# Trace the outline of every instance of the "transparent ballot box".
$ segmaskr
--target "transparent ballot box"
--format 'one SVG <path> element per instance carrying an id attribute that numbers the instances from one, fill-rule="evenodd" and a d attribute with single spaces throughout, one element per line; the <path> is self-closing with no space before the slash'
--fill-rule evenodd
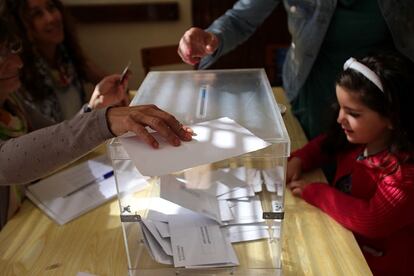
<path id="1" fill-rule="evenodd" d="M 285 179 L 287 159 L 290 153 L 290 141 L 280 112 L 264 70 L 260 69 L 245 69 L 241 70 L 168 71 L 148 73 L 130 105 L 154 104 L 172 114 L 185 125 L 195 125 L 227 117 L 257 137 L 269 143 L 265 148 L 229 158 L 195 166 L 163 175 L 142 176 L 129 154 L 121 138 L 114 138 L 108 145 L 114 169 L 118 191 L 125 191 L 130 182 L 146 180 L 136 190 L 125 193 L 118 193 L 121 220 L 130 275 L 281 275 L 281 241 L 284 206 Z M 216 135 L 226 133 L 223 151 L 230 147 L 239 147 L 244 145 L 246 139 L 234 136 L 229 125 L 223 123 L 221 127 L 211 128 L 208 135 L 214 145 Z M 203 150 L 194 154 L 191 158 L 202 158 Z M 182 158 L 170 162 L 183 162 Z M 155 161 L 151 166 L 158 168 Z"/>

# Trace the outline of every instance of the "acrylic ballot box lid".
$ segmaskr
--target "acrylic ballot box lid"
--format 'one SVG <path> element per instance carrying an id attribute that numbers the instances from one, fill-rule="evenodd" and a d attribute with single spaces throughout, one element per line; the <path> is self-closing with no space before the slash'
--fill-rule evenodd
<path id="1" fill-rule="evenodd" d="M 280 156 L 288 156 L 290 151 L 290 141 L 284 123 L 277 105 L 270 85 L 263 69 L 239 69 L 235 70 L 216 70 L 161 72 L 150 72 L 141 85 L 130 105 L 147 104 L 155 104 L 160 108 L 170 112 L 183 123 L 189 125 L 224 117 L 229 117 L 252 132 L 257 136 L 273 144 L 283 144 L 286 150 L 274 152 Z"/>
<path id="2" fill-rule="evenodd" d="M 185 275 L 198 275 L 214 269 L 214 275 L 228 275 L 229 271 L 235 275 L 279 275 L 281 267 L 281 242 L 286 164 L 290 151 L 290 141 L 284 123 L 265 73 L 263 69 L 177 71 L 149 72 L 130 105 L 154 104 L 172 114 L 186 126 L 226 117 L 231 119 L 271 145 L 264 149 L 210 164 L 187 169 L 165 176 L 146 178 L 139 173 L 118 138 L 114 138 L 108 146 L 113 165 L 118 191 L 124 191 L 135 182 L 141 183 L 144 177 L 147 183 L 127 193 L 118 194 L 122 224 L 128 261 L 129 273 L 133 275 L 174 275 L 179 272 Z M 151 246 L 150 227 L 143 222 L 149 217 L 150 210 L 160 196 L 179 205 L 182 190 L 188 190 L 190 194 L 201 199 L 191 207 L 183 201 L 184 207 L 212 218 L 210 210 L 203 207 L 205 191 L 200 191 L 200 186 L 212 185 L 207 188 L 215 190 L 220 184 L 233 192 L 214 194 L 233 212 L 230 219 L 220 221 L 224 213 L 219 212 L 219 226 L 226 240 L 230 240 L 238 260 L 234 265 L 228 263 L 221 265 L 194 263 L 196 265 L 178 266 L 176 257 L 154 255 L 154 242 Z M 266 233 L 254 235 L 264 235 L 260 239 L 244 240 L 242 235 L 234 229 L 242 225 L 251 227 L 256 224 L 266 228 Z M 243 185 L 230 188 L 232 180 Z M 248 207 L 254 211 L 245 209 L 242 205 L 251 203 Z M 257 210 L 253 201 L 260 202 Z M 185 183 L 185 188 L 180 186 L 179 181 Z M 245 196 L 235 195 L 244 191 Z M 173 261 L 168 266 L 168 260 Z M 171 244 L 173 252 L 175 246 Z M 224 175 L 223 179 L 216 180 Z"/>

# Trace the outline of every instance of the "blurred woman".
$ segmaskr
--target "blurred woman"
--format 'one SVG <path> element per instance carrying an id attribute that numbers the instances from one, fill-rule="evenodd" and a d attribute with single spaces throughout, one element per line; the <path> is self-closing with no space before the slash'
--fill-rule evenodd
<path id="1" fill-rule="evenodd" d="M 62 121 L 71 118 L 83 108 L 87 110 L 98 107 L 96 102 L 92 101 L 87 105 L 83 103 L 88 99 L 83 87 L 86 82 L 96 84 L 106 74 L 85 57 L 80 47 L 72 25 L 62 3 L 58 0 L 7 0 L 7 7 L 14 19 L 23 42 L 23 49 L 22 58 L 25 65 L 22 71 L 23 88 L 19 94 L 27 108 L 41 111 L 44 117 L 43 123 L 34 127 L 41 127 Z M 124 105 L 128 102 L 126 95 L 118 104 Z"/>

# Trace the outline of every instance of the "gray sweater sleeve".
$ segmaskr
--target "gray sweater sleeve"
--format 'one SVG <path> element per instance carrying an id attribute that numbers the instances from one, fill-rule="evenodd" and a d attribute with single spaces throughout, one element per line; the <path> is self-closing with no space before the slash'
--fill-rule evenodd
<path id="1" fill-rule="evenodd" d="M 24 184 L 37 179 L 70 162 L 75 160 L 113 136 L 108 127 L 106 120 L 106 108 L 101 110 L 80 114 L 70 120 L 45 128 L 35 131 L 23 136 L 5 141 L 0 141 L 0 185 Z"/>

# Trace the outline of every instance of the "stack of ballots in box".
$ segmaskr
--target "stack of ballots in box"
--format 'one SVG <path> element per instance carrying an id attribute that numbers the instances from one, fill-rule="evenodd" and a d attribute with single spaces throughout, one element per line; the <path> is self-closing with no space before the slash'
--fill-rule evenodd
<path id="1" fill-rule="evenodd" d="M 166 264 L 172 264 L 176 267 L 199 268 L 238 265 L 237 257 L 231 244 L 238 242 L 269 238 L 269 229 L 262 217 L 263 212 L 260 200 L 256 194 L 262 190 L 262 183 L 270 191 L 281 189 L 282 182 L 280 176 L 274 173 L 270 174 L 265 170 L 247 169 L 243 167 L 212 170 L 200 168 L 178 174 L 162 176 L 160 180 L 161 196 L 152 206 L 147 218 L 141 221 L 144 240 L 152 257 L 157 261 Z M 272 232 L 281 230 L 273 228 Z M 203 176 L 204 172 L 208 177 Z"/>
<path id="2" fill-rule="evenodd" d="M 231 243 L 265 238 L 269 238 L 269 229 L 263 218 L 262 205 L 257 193 L 261 191 L 263 186 L 270 192 L 282 195 L 283 189 L 282 185 L 284 174 L 283 168 L 274 167 L 267 170 L 246 169 L 245 167 L 231 168 L 212 168 L 209 164 L 264 148 L 270 144 L 259 138 L 229 118 L 222 118 L 190 126 L 196 134 L 191 142 L 184 143 L 179 147 L 173 147 L 161 141 L 159 150 L 153 150 L 132 136 L 120 140 L 140 174 L 147 176 L 160 176 L 160 197 L 151 201 L 150 211 L 147 217 L 140 222 L 144 240 L 150 254 L 156 261 L 166 264 L 172 264 L 176 267 L 195 268 L 239 265 Z"/>

